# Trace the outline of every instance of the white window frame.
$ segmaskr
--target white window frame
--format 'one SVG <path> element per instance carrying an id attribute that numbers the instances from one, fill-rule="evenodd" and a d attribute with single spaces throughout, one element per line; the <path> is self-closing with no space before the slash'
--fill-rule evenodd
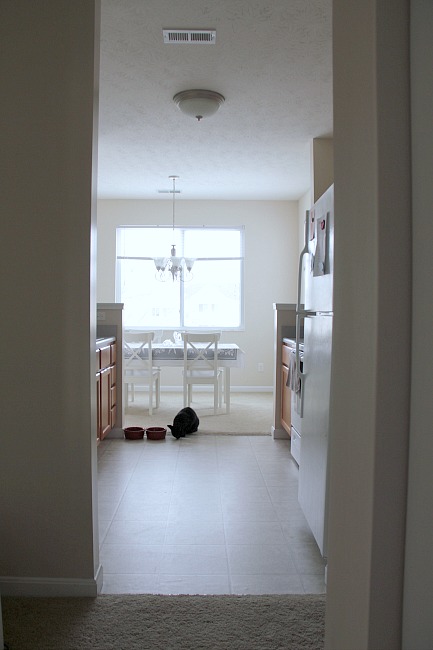
<path id="1" fill-rule="evenodd" d="M 217 329 L 219 331 L 245 331 L 244 321 L 245 313 L 244 301 L 245 291 L 244 282 L 245 278 L 244 269 L 245 258 L 244 254 L 245 248 L 245 230 L 244 226 L 176 226 L 181 242 L 183 242 L 183 236 L 185 231 L 201 229 L 228 231 L 237 231 L 240 235 L 240 255 L 237 257 L 197 257 L 196 261 L 204 262 L 209 261 L 226 261 L 238 260 L 240 263 L 240 291 L 239 304 L 240 322 L 238 326 L 223 327 L 217 323 L 211 327 L 198 326 L 194 327 L 189 325 L 185 327 L 184 320 L 184 283 L 179 281 L 180 303 L 180 307 L 179 324 L 168 324 L 163 326 L 163 330 L 175 330 L 204 331 Z M 118 254 L 118 246 L 117 244 L 119 232 L 129 228 L 136 229 L 152 229 L 150 230 L 172 229 L 172 226 L 136 225 L 118 226 L 116 229 L 116 265 L 115 294 L 117 302 L 122 302 L 120 283 L 120 260 L 124 259 L 145 260 L 151 260 L 151 257 L 123 256 Z M 144 330 L 143 326 L 135 326 L 127 325 L 128 329 L 135 329 Z M 184 253 L 179 247 L 176 252 L 179 256 Z M 155 329 L 151 327 L 147 329 Z"/>

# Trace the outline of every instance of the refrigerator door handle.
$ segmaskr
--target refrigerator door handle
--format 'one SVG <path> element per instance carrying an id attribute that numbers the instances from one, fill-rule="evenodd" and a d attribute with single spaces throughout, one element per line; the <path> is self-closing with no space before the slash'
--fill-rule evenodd
<path id="1" fill-rule="evenodd" d="M 300 351 L 299 344 L 300 322 L 303 317 L 301 314 L 297 313 L 296 316 L 296 336 L 295 359 L 295 369 L 297 381 L 301 382 L 300 383 L 300 390 L 299 411 L 299 415 L 302 419 L 303 415 L 303 409 L 304 381 L 305 377 L 304 373 L 300 370 Z"/>
<path id="2" fill-rule="evenodd" d="M 305 310 L 301 304 L 301 298 L 303 275 L 303 260 L 304 256 L 309 254 L 309 235 L 310 211 L 307 209 L 306 214 L 304 234 L 304 246 L 299 256 L 298 279 L 297 293 L 296 316 L 296 337 L 295 360 L 295 365 L 297 378 L 300 382 L 300 410 L 299 414 L 302 419 L 303 416 L 303 402 L 305 374 L 301 371 L 300 356 L 301 321 L 308 315 L 312 313 Z"/>
<path id="3" fill-rule="evenodd" d="M 309 254 L 309 235 L 310 211 L 307 209 L 304 230 L 304 246 L 300 253 L 299 259 L 298 276 L 297 296 L 296 313 L 296 370 L 297 376 L 301 381 L 301 387 L 304 374 L 300 369 L 300 350 L 301 326 L 301 319 L 302 319 L 309 315 L 314 315 L 314 312 L 306 311 L 301 304 L 301 297 L 303 274 L 303 259 L 305 255 Z M 301 412 L 302 408 L 302 387 L 301 389 Z"/>
<path id="4" fill-rule="evenodd" d="M 297 298 L 296 313 L 299 313 L 301 310 L 301 297 L 302 283 L 303 261 L 303 256 L 309 253 L 308 241 L 309 229 L 310 211 L 307 209 L 306 214 L 304 234 L 304 246 L 300 254 L 299 258 L 298 279 L 297 294 Z M 297 341 L 298 339 L 298 331 L 297 333 Z"/>
<path id="5" fill-rule="evenodd" d="M 300 354 L 299 335 L 301 327 L 301 320 L 305 317 L 297 312 L 296 317 L 296 346 L 295 351 L 296 371 L 298 378 L 302 380 L 304 373 L 300 369 Z"/>

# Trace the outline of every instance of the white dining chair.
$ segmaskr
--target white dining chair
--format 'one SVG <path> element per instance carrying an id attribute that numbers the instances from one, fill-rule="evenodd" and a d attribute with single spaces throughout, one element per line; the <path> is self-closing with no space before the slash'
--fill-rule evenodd
<path id="1" fill-rule="evenodd" d="M 152 415 L 153 411 L 154 393 L 155 395 L 155 408 L 158 408 L 160 403 L 160 368 L 153 365 L 152 343 L 154 336 L 154 332 L 139 332 L 141 333 L 124 332 L 123 382 L 125 386 L 126 404 L 128 403 L 131 390 L 131 401 L 134 401 L 135 393 L 135 386 L 140 386 L 147 387 L 149 400 L 149 415 Z"/>
<path id="2" fill-rule="evenodd" d="M 192 385 L 213 385 L 214 395 L 214 414 L 216 414 L 218 407 L 221 407 L 222 383 L 222 377 L 223 371 L 218 365 L 218 342 L 220 338 L 220 332 L 206 333 L 201 333 L 183 332 L 182 337 L 184 344 L 183 394 L 184 398 L 184 406 L 190 406 L 192 399 Z"/>

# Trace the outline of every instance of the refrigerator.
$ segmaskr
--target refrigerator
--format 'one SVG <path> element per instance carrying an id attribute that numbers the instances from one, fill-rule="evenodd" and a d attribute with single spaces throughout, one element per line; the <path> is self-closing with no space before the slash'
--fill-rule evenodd
<path id="1" fill-rule="evenodd" d="M 297 331 L 296 354 L 300 355 L 300 333 L 303 326 L 303 364 L 295 363 L 301 383 L 301 411 L 302 431 L 300 447 L 298 500 L 323 557 L 327 556 L 327 504 L 329 416 L 333 314 L 333 257 L 334 229 L 333 186 L 331 186 L 306 214 L 305 229 L 305 246 L 300 255 L 298 281 L 298 295 L 296 321 Z"/>

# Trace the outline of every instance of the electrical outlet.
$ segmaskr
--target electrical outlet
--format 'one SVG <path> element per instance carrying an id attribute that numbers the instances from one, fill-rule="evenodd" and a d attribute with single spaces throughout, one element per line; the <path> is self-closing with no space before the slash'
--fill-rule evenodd
<path id="1" fill-rule="evenodd" d="M 258 363 L 258 372 L 264 372 L 264 364 L 262 363 Z"/>
<path id="2" fill-rule="evenodd" d="M 105 311 L 98 311 L 97 314 L 97 321 L 105 321 L 106 317 L 106 315 Z"/>

